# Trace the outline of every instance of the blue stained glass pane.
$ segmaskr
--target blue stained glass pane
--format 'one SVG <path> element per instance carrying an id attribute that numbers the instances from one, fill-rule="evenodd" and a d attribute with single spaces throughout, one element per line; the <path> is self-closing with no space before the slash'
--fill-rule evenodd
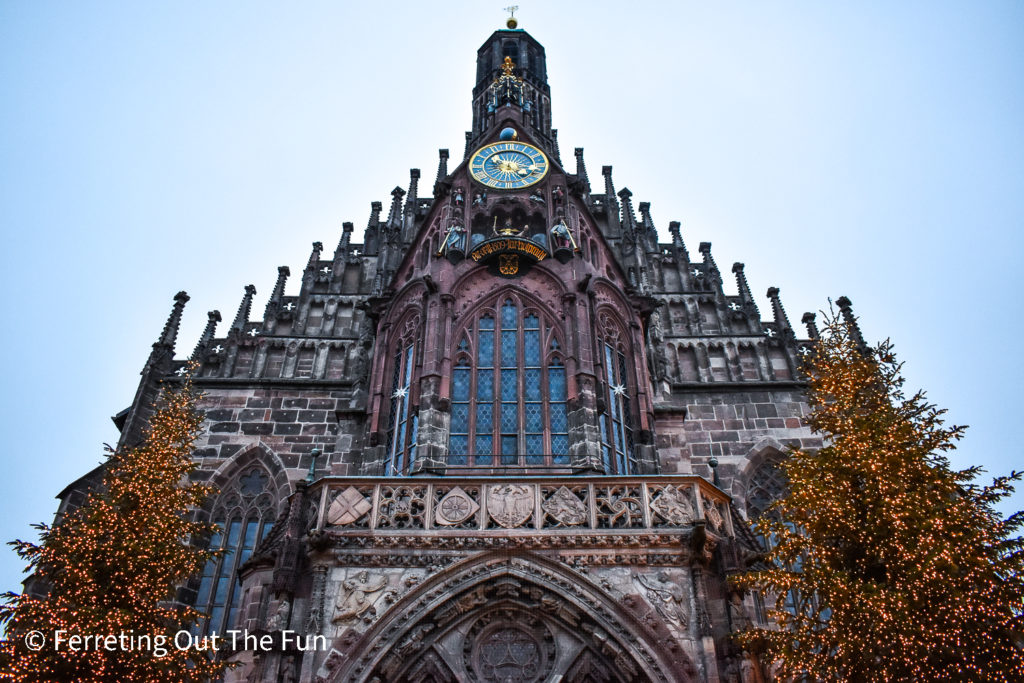
<path id="1" fill-rule="evenodd" d="M 625 385 L 627 384 L 626 379 L 627 375 L 626 368 L 626 362 L 625 357 L 621 352 L 618 355 L 619 378 L 621 384 Z"/>
<path id="2" fill-rule="evenodd" d="M 227 593 L 230 583 L 227 576 L 222 575 L 217 584 L 215 592 L 214 604 L 221 605 L 225 604 L 227 597 Z"/>
<path id="3" fill-rule="evenodd" d="M 477 399 L 486 401 L 493 400 L 494 394 L 494 370 L 480 370 L 477 374 Z"/>
<path id="4" fill-rule="evenodd" d="M 489 435 L 485 436 L 476 436 L 475 441 L 475 455 L 490 455 L 492 452 L 493 437 Z M 477 462 L 479 463 L 481 459 L 477 458 Z"/>
<path id="5" fill-rule="evenodd" d="M 517 437 L 513 435 L 503 435 L 501 439 L 501 445 L 503 458 L 502 459 L 503 464 L 515 463 L 515 458 L 508 459 L 508 456 L 513 456 L 517 455 Z"/>
<path id="6" fill-rule="evenodd" d="M 501 399 L 504 401 L 513 401 L 517 400 L 518 394 L 518 386 L 517 377 L 518 371 L 513 369 L 503 369 L 501 372 Z"/>
<path id="7" fill-rule="evenodd" d="M 449 451 L 452 458 L 452 462 L 456 462 L 456 457 L 461 457 L 457 464 L 464 464 L 465 460 L 464 456 L 467 454 L 468 446 L 468 437 L 464 435 L 451 435 L 449 441 Z"/>
<path id="8" fill-rule="evenodd" d="M 526 400 L 534 401 L 538 401 L 542 399 L 541 382 L 541 372 L 539 368 L 525 370 L 525 396 Z"/>
<path id="9" fill-rule="evenodd" d="M 526 403 L 524 407 L 525 415 L 525 427 L 527 432 L 543 432 L 543 412 L 541 403 Z"/>
<path id="10" fill-rule="evenodd" d="M 606 444 L 608 443 L 607 432 L 607 416 L 602 416 L 599 420 L 600 429 L 601 435 L 601 441 Z"/>
<path id="11" fill-rule="evenodd" d="M 610 471 L 612 462 L 610 448 L 607 446 L 603 446 L 603 463 L 606 470 Z"/>
<path id="12" fill-rule="evenodd" d="M 413 346 L 409 346 L 406 351 L 405 372 L 404 384 L 407 386 L 410 382 L 413 363 L 413 352 L 414 348 Z"/>
<path id="13" fill-rule="evenodd" d="M 621 437 L 621 428 L 618 422 L 613 420 L 611 425 L 612 429 L 612 439 L 611 443 L 617 451 L 621 451 L 623 448 Z"/>
<path id="14" fill-rule="evenodd" d="M 501 432 L 518 432 L 518 403 L 501 403 Z"/>
<path id="15" fill-rule="evenodd" d="M 478 404 L 476 408 L 477 413 L 476 418 L 476 432 L 479 434 L 486 432 L 491 432 L 493 429 L 493 404 Z"/>
<path id="16" fill-rule="evenodd" d="M 502 308 L 502 329 L 516 329 L 517 325 L 517 310 L 515 305 L 511 301 L 507 301 Z"/>
<path id="17" fill-rule="evenodd" d="M 452 401 L 468 401 L 470 389 L 470 370 L 465 367 L 460 367 L 455 369 L 453 378 Z"/>
<path id="18" fill-rule="evenodd" d="M 501 334 L 502 343 L 501 350 L 501 363 L 502 367 L 517 367 L 518 363 L 517 354 L 517 331 L 503 331 Z"/>
<path id="19" fill-rule="evenodd" d="M 543 455 L 543 437 L 539 434 L 530 434 L 525 437 L 526 451 L 527 455 Z"/>
<path id="20" fill-rule="evenodd" d="M 201 582 L 195 605 L 201 609 L 205 608 L 206 604 L 208 600 L 213 580 L 213 576 L 204 576 Z"/>
<path id="21" fill-rule="evenodd" d="M 550 403 L 551 432 L 556 433 L 568 432 L 567 423 L 566 407 L 565 403 Z"/>
<path id="22" fill-rule="evenodd" d="M 229 550 L 233 550 L 237 545 L 241 530 L 241 520 L 233 520 L 229 526 L 228 538 L 226 546 Z"/>
<path id="23" fill-rule="evenodd" d="M 398 417 L 398 401 L 396 398 L 392 398 L 389 416 L 389 431 L 393 431 Z"/>
<path id="24" fill-rule="evenodd" d="M 564 434 L 552 434 L 552 454 L 556 456 L 563 456 L 568 454 L 568 437 Z"/>
<path id="25" fill-rule="evenodd" d="M 409 449 L 409 467 L 411 467 L 415 461 L 416 457 L 416 452 L 417 448 L 414 442 Z"/>
<path id="26" fill-rule="evenodd" d="M 464 433 L 468 432 L 469 419 L 469 405 L 464 404 L 452 404 L 452 414 L 450 431 L 453 433 Z"/>
<path id="27" fill-rule="evenodd" d="M 564 401 L 567 399 L 566 378 L 564 367 L 549 367 L 549 375 L 548 375 L 550 399 L 554 401 Z"/>
<path id="28" fill-rule="evenodd" d="M 494 330 L 494 319 L 489 316 L 485 316 L 479 320 L 479 328 L 482 330 Z"/>
<path id="29" fill-rule="evenodd" d="M 532 314 L 524 316 L 524 329 L 539 329 L 539 321 L 538 317 Z"/>
<path id="30" fill-rule="evenodd" d="M 494 355 L 494 332 L 480 332 L 479 336 L 478 357 L 478 365 L 481 367 L 492 367 Z"/>
<path id="31" fill-rule="evenodd" d="M 524 332 L 524 352 L 525 366 L 534 367 L 540 366 L 540 333 L 536 330 L 528 330 Z"/>
<path id="32" fill-rule="evenodd" d="M 605 362 L 606 374 L 609 384 L 614 384 L 615 382 L 612 349 L 610 345 L 605 345 Z"/>

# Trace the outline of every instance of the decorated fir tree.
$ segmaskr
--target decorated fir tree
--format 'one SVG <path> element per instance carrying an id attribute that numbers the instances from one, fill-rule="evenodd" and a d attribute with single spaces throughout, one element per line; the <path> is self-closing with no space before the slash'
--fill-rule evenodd
<path id="1" fill-rule="evenodd" d="M 11 543 L 27 562 L 37 584 L 44 587 L 45 597 L 7 593 L 0 614 L 6 625 L 6 641 L 0 643 L 0 681 L 65 681 L 170 682 L 207 680 L 224 668 L 207 653 L 187 644 L 187 635 L 174 636 L 197 622 L 197 611 L 173 603 L 175 588 L 201 569 L 212 554 L 189 542 L 210 534 L 211 525 L 194 521 L 191 512 L 201 504 L 209 491 L 187 479 L 193 469 L 192 448 L 202 421 L 189 379 L 178 387 L 165 387 L 140 446 L 111 452 L 106 463 L 101 490 L 91 493 L 84 504 L 51 527 L 42 525 L 40 544 L 19 541 Z M 98 636 L 116 636 L 118 641 L 97 641 Z M 74 636 L 94 638 L 75 642 Z"/>
<path id="2" fill-rule="evenodd" d="M 817 452 L 795 451 L 784 465 L 789 490 L 756 525 L 770 547 L 764 569 L 746 574 L 738 583 L 769 597 L 777 628 L 757 628 L 739 636 L 744 646 L 760 651 L 781 677 L 801 681 L 1024 681 L 1024 571 L 1024 545 L 1018 535 L 1022 513 L 1003 519 L 993 506 L 1010 493 L 1019 473 L 996 479 L 990 487 L 973 484 L 979 469 L 952 470 L 945 455 L 962 436 L 963 427 L 945 427 L 940 410 L 927 403 L 922 393 L 905 396 L 901 371 L 888 341 L 871 350 L 865 347 L 853 317 L 845 306 L 842 316 L 829 319 L 805 368 L 809 377 L 810 425 L 827 444 Z"/>

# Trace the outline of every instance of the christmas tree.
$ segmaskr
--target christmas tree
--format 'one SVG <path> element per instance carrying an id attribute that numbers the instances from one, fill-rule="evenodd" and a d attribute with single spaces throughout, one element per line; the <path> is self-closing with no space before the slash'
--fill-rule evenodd
<path id="1" fill-rule="evenodd" d="M 765 568 L 742 575 L 739 584 L 769 597 L 776 628 L 756 628 L 738 637 L 743 646 L 759 652 L 780 676 L 796 680 L 883 681 L 1024 681 L 1024 617 L 1024 544 L 1017 534 L 1022 522 L 1021 512 L 1004 519 L 994 505 L 1010 493 L 1020 473 L 996 479 L 990 487 L 974 484 L 979 469 L 952 470 L 946 455 L 963 435 L 964 427 L 944 426 L 943 411 L 926 402 L 923 393 L 905 396 L 901 371 L 889 342 L 867 349 L 847 305 L 842 316 L 829 318 L 805 367 L 809 379 L 810 427 L 824 437 L 825 447 L 814 452 L 794 451 L 784 465 L 789 490 L 755 526 L 768 543 Z"/>
<path id="2" fill-rule="evenodd" d="M 207 680 L 223 670 L 223 664 L 191 639 L 188 630 L 200 616 L 194 609 L 173 603 L 175 588 L 201 570 L 213 553 L 202 549 L 202 540 L 212 532 L 212 525 L 196 521 L 192 514 L 206 499 L 208 488 L 188 481 L 193 468 L 192 449 L 202 421 L 188 377 L 177 387 L 165 387 L 140 445 L 111 452 L 105 464 L 102 486 L 52 528 L 41 524 L 41 543 L 16 541 L 12 544 L 29 565 L 35 583 L 44 587 L 45 597 L 12 593 L 4 595 L 0 616 L 6 623 L 6 641 L 0 643 L 0 681 L 155 681 L 170 682 Z"/>

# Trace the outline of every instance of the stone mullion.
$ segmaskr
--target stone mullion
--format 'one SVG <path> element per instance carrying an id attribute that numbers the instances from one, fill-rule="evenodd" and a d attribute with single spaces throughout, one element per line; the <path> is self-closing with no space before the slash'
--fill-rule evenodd
<path id="1" fill-rule="evenodd" d="M 563 310 L 572 310 L 568 327 L 573 354 L 579 361 L 571 374 L 567 363 L 567 379 L 571 378 L 573 391 L 569 392 L 567 407 L 569 411 L 569 454 L 570 466 L 575 470 L 603 471 L 601 456 L 601 444 L 597 409 L 596 378 L 594 372 L 594 334 L 596 315 L 593 296 L 588 296 L 585 304 L 574 294 L 563 295 Z"/>

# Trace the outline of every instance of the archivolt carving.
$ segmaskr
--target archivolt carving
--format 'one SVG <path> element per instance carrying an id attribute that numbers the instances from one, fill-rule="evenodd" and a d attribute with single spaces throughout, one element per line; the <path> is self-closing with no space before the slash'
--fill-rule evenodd
<path id="1" fill-rule="evenodd" d="M 485 662 L 501 662 L 502 644 L 531 640 L 534 648 L 544 648 L 544 629 L 557 628 L 580 639 L 601 656 L 598 666 L 608 663 L 617 679 L 625 681 L 669 681 L 688 682 L 694 680 L 692 663 L 677 646 L 674 653 L 666 655 L 664 644 L 652 646 L 659 638 L 589 580 L 536 556 L 489 554 L 463 562 L 425 581 L 397 603 L 362 636 L 337 639 L 332 654 L 318 673 L 317 681 L 337 683 L 378 678 L 382 680 L 404 680 L 413 662 L 424 661 L 432 655 L 444 655 L 433 644 L 447 633 L 469 633 L 486 611 L 505 609 L 527 614 L 542 624 L 531 624 L 530 620 L 513 619 L 490 631 L 482 627 L 476 634 L 490 637 L 491 655 L 474 654 L 478 645 L 470 643 L 470 667 L 483 681 L 496 670 Z M 511 680 L 537 680 L 526 677 Z"/>

